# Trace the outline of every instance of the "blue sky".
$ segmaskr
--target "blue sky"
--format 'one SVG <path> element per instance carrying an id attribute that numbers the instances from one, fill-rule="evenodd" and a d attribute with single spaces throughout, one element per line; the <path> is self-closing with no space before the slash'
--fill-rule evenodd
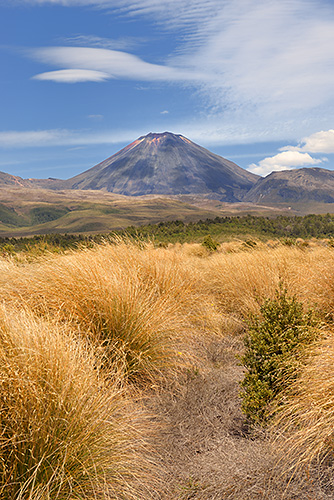
<path id="1" fill-rule="evenodd" d="M 39 0 L 0 0 L 0 170 L 27 178 L 68 178 L 91 167 L 145 133 L 169 131 L 178 133 L 260 175 L 266 175 L 273 171 L 314 165 L 334 170 L 334 0 Z"/>

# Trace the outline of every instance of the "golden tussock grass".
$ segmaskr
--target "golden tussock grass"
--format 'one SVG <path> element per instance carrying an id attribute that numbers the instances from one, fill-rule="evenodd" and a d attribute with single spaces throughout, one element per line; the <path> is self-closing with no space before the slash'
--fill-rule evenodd
<path id="1" fill-rule="evenodd" d="M 174 463 L 173 454 L 185 436 L 176 436 L 176 428 L 199 441 L 188 445 L 195 455 L 207 446 L 203 436 L 210 442 L 210 459 L 219 472 L 224 470 L 214 458 L 215 443 L 210 441 L 211 432 L 222 432 L 216 438 L 234 447 L 235 467 L 243 467 L 246 449 L 255 450 L 260 458 L 262 446 L 269 452 L 268 441 L 251 442 L 244 433 L 237 387 L 242 373 L 233 355 L 242 349 L 241 337 L 250 314 L 258 313 L 265 299 L 274 297 L 280 283 L 307 308 L 315 308 L 321 318 L 330 325 L 333 321 L 334 297 L 334 249 L 314 243 L 288 246 L 274 242 L 248 247 L 239 242 L 221 245 L 219 252 L 210 253 L 200 245 L 170 245 L 167 249 L 122 240 L 60 255 L 43 256 L 32 261 L 0 260 L 0 286 L 2 298 L 0 349 L 5 369 L 1 374 L 3 399 L 13 394 L 11 402 L 13 414 L 4 412 L 1 423 L 3 456 L 17 457 L 15 467 L 3 468 L 2 489 L 9 492 L 4 498 L 43 500 L 79 498 L 95 494 L 97 499 L 106 484 L 110 498 L 136 498 L 131 490 L 137 463 L 143 484 L 151 481 L 146 479 L 144 452 L 139 452 L 136 459 L 132 453 L 135 441 L 128 422 L 124 420 L 129 404 L 120 386 L 136 381 L 146 398 L 153 396 L 149 389 L 169 377 L 176 378 L 189 367 L 188 377 L 179 379 L 185 386 L 166 398 L 167 404 L 161 412 L 175 419 L 175 425 L 162 431 L 170 443 L 168 461 Z M 280 430 L 290 441 L 289 467 L 296 463 L 303 464 L 331 455 L 333 446 L 331 433 L 333 392 L 331 377 L 334 363 L 334 342 L 329 334 L 311 354 L 307 365 L 287 398 L 286 414 L 291 422 L 290 428 L 282 418 Z M 230 490 L 239 492 L 225 498 L 282 498 L 277 494 L 252 496 L 234 485 Z M 234 466 L 229 460 L 228 475 L 220 481 L 218 471 L 215 477 L 218 484 L 230 484 Z M 16 419 L 18 428 L 10 432 L 21 439 L 6 438 L 7 422 Z M 200 489 L 192 498 L 199 500 L 219 498 L 219 489 L 206 497 Z M 168 490 L 153 498 L 180 498 Z M 210 432 L 200 430 L 202 416 L 210 425 Z M 138 444 L 148 431 L 138 423 L 139 431 Z M 202 406 L 195 399 L 203 381 Z M 200 453 L 192 463 L 196 474 L 200 474 L 194 464 L 200 461 Z M 199 410 L 193 420 L 189 414 L 196 406 Z M 231 356 L 226 350 L 228 345 L 236 345 Z M 26 443 L 23 453 L 19 446 L 21 442 Z M 49 449 L 51 441 L 60 445 Z M 76 463 L 66 460 L 78 456 Z M 143 491 L 138 498 L 147 498 Z M 67 424 L 61 427 L 62 417 Z M 18 468 L 26 464 L 23 472 Z"/>
<path id="2" fill-rule="evenodd" d="M 117 376 L 108 382 L 101 376 L 96 357 L 88 348 L 74 339 L 64 325 L 57 327 L 35 317 L 28 311 L 9 311 L 2 307 L 0 313 L 0 495 L 3 500 L 29 499 L 34 500 L 116 498 L 127 489 L 127 481 L 132 475 L 141 470 L 143 465 L 134 452 L 135 447 L 141 448 L 134 417 L 130 418 L 130 411 Z"/>
<path id="3" fill-rule="evenodd" d="M 196 280 L 182 264 L 182 257 L 163 249 L 157 250 L 149 245 L 140 250 L 136 245 L 119 242 L 119 245 L 107 244 L 91 249 L 60 256 L 44 258 L 24 267 L 15 265 L 3 275 L 2 289 L 4 299 L 12 303 L 25 303 L 41 316 L 45 315 L 68 321 L 104 355 L 105 364 L 117 362 L 129 378 L 139 380 L 149 378 L 156 381 L 159 373 L 167 368 L 182 366 L 191 355 L 191 346 L 199 329 L 204 332 L 213 328 L 215 307 L 211 300 L 196 288 Z"/>
<path id="4" fill-rule="evenodd" d="M 332 249 L 321 247 L 304 249 L 282 246 L 271 248 L 265 246 L 247 251 L 241 251 L 233 253 L 216 253 L 206 259 L 204 263 L 198 262 L 196 266 L 201 267 L 203 285 L 207 291 L 215 296 L 224 312 L 244 318 L 251 313 L 258 313 L 260 304 L 267 298 L 273 298 L 280 282 L 284 284 L 290 294 L 295 295 L 306 305 L 316 306 L 324 315 L 332 311 L 334 294 L 332 289 L 334 282 L 334 253 Z"/>
<path id="5" fill-rule="evenodd" d="M 276 420 L 276 427 L 280 434 L 278 441 L 281 447 L 284 466 L 295 473 L 298 469 L 308 469 L 312 466 L 324 462 L 328 459 L 333 460 L 334 456 L 334 438 L 333 434 L 334 424 L 334 336 L 333 332 L 329 332 L 315 345 L 309 349 L 309 359 L 295 383 L 289 388 L 285 405 Z"/>

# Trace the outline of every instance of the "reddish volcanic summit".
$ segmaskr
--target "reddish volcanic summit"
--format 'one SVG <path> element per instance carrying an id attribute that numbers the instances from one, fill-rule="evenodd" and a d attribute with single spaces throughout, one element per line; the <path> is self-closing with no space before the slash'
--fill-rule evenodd
<path id="1" fill-rule="evenodd" d="M 90 169 L 66 181 L 67 187 L 71 189 L 82 189 L 105 190 L 119 194 L 135 196 L 153 194 L 169 195 L 192 194 L 198 194 L 215 197 L 225 201 L 239 201 L 256 182 L 258 177 L 227 160 L 194 143 L 184 136 L 166 133 L 150 133 L 137 139 L 117 153 Z"/>

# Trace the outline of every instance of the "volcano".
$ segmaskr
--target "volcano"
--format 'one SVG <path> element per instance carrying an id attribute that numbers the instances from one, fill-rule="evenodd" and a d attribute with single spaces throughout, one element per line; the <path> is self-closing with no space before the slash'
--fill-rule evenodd
<path id="1" fill-rule="evenodd" d="M 88 170 L 66 181 L 66 187 L 70 189 L 91 190 L 103 190 L 129 196 L 156 195 L 204 195 L 224 201 L 233 202 L 240 201 L 256 182 L 259 177 L 243 169 L 234 163 L 217 155 L 194 143 L 185 137 L 168 132 L 162 133 L 150 133 L 139 138 L 115 154 Z"/>

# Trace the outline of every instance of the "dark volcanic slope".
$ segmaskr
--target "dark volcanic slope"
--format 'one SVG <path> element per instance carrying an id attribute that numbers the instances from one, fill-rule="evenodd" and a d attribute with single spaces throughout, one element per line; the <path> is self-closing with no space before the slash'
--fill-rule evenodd
<path id="1" fill-rule="evenodd" d="M 135 196 L 153 194 L 173 195 L 186 194 L 201 194 L 232 202 L 241 200 L 245 194 L 257 181 L 258 176 L 246 171 L 235 164 L 199 146 L 183 136 L 166 132 L 161 134 L 151 133 L 138 139 L 120 151 L 96 166 L 66 181 L 66 187 L 72 189 L 82 189 L 105 190 L 119 194 Z"/>
<path id="2" fill-rule="evenodd" d="M 243 200 L 255 203 L 265 203 L 265 204 L 286 202 L 291 203 L 301 202 L 306 203 L 311 202 L 334 203 L 334 171 L 320 168 L 304 168 L 296 170 L 290 170 L 279 172 L 273 172 L 266 177 L 259 180 L 247 194 Z"/>

